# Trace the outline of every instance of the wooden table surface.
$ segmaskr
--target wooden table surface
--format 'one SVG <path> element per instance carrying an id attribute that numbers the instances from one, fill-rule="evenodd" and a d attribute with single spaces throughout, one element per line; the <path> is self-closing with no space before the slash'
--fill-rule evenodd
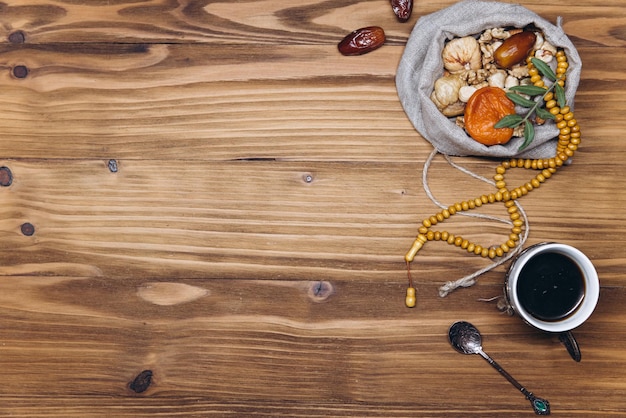
<path id="1" fill-rule="evenodd" d="M 584 139 L 573 163 L 520 201 L 529 217 L 530 233 L 525 245 L 554 240 L 580 248 L 594 262 L 601 280 L 600 302 L 591 318 L 574 332 L 582 348 L 582 362 L 574 363 L 556 337 L 535 330 L 483 300 L 501 295 L 506 263 L 481 276 L 476 285 L 439 297 L 438 287 L 488 265 L 489 261 L 439 242 L 429 243 L 417 257 L 414 273 L 418 295 L 415 309 L 404 307 L 406 276 L 403 258 L 421 221 L 438 210 L 423 191 L 422 168 L 433 147 L 414 130 L 399 102 L 394 77 L 406 40 L 418 18 L 455 2 L 419 0 L 408 23 L 398 23 L 386 0 L 359 1 L 41 0 L 4 0 L 0 5 L 0 181 L 0 416 L 20 417 L 233 416 L 470 417 L 535 416 L 523 396 L 478 356 L 460 356 L 447 342 L 448 327 L 457 320 L 472 321 L 482 332 L 484 349 L 528 389 L 550 400 L 554 416 L 576 417 L 626 416 L 625 207 L 626 17 L 625 1 L 523 2 L 524 6 L 554 22 L 559 15 L 584 64 L 575 106 Z M 492 186 L 461 173 L 440 156 L 431 163 L 430 185 L 436 197 L 447 205 L 494 190 Z M 335 46 L 349 31 L 372 24 L 384 27 L 388 40 L 381 49 L 358 57 L 342 57 Z M 449 229 L 482 242 L 500 243 L 509 226 L 480 219 L 456 217 Z M 455 157 L 454 162 L 489 178 L 498 161 Z M 502 205 L 483 212 L 504 215 Z"/>

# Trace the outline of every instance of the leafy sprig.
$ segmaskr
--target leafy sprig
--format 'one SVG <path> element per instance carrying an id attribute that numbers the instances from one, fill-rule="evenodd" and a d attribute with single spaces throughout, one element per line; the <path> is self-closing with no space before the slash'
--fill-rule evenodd
<path id="1" fill-rule="evenodd" d="M 563 76 L 557 77 L 551 67 L 544 62 L 536 58 L 532 58 L 531 61 L 540 74 L 553 82 L 551 86 L 547 88 L 533 85 L 524 85 L 510 87 L 506 95 L 514 103 L 530 110 L 524 116 L 516 114 L 508 115 L 499 120 L 494 127 L 497 128 L 515 128 L 523 124 L 524 126 L 524 141 L 517 151 L 521 151 L 527 147 L 533 140 L 535 135 L 534 126 L 530 119 L 533 114 L 542 119 L 555 119 L 554 115 L 545 109 L 545 96 L 553 90 L 559 107 L 564 107 L 566 103 L 564 88 L 558 82 Z M 542 96 L 538 101 L 537 99 L 531 100 L 521 95 L 533 97 Z"/>

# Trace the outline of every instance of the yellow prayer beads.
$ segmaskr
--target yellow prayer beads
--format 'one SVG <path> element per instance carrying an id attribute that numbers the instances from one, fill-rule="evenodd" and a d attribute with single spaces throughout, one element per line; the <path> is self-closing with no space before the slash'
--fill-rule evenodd
<path id="1" fill-rule="evenodd" d="M 405 256 L 409 284 L 407 290 L 405 302 L 407 307 L 414 307 L 416 303 L 416 291 L 412 279 L 410 266 L 417 254 L 428 241 L 443 241 L 460 248 L 472 254 L 491 259 L 502 256 L 512 250 L 517 246 L 525 226 L 515 202 L 519 198 L 538 188 L 572 157 L 580 144 L 580 128 L 569 105 L 560 108 L 554 95 L 551 91 L 544 97 L 546 109 L 554 116 L 559 133 L 555 156 L 547 159 L 521 159 L 513 158 L 503 162 L 495 168 L 496 173 L 493 177 L 497 191 L 471 199 L 455 203 L 422 221 L 415 240 Z M 472 210 L 485 204 L 490 204 L 501 201 L 508 212 L 512 227 L 507 238 L 501 245 L 486 247 L 470 241 L 462 236 L 456 236 L 445 230 L 432 230 L 436 225 L 443 222 L 459 212 Z M 539 171 L 531 180 L 515 188 L 508 188 L 504 174 L 511 168 L 521 168 Z M 557 82 L 563 87 L 568 63 L 564 51 L 559 50 L 556 55 L 557 64 L 556 73 L 558 78 Z M 533 84 L 540 87 L 546 87 L 529 57 L 526 61 Z"/>

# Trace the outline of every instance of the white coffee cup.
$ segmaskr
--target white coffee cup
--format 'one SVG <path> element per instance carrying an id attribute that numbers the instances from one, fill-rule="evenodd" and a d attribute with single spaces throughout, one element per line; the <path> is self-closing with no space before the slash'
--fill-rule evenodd
<path id="1" fill-rule="evenodd" d="M 596 269 L 587 256 L 573 246 L 550 242 L 533 245 L 524 250 L 515 258 L 510 267 L 505 280 L 505 295 L 514 312 L 530 325 L 540 330 L 548 332 L 560 333 L 572 330 L 582 324 L 590 317 L 596 306 L 599 298 L 600 286 Z"/>

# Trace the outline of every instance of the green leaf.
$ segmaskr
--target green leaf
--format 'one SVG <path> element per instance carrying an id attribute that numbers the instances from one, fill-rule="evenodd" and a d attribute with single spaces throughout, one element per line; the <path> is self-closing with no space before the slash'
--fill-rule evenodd
<path id="1" fill-rule="evenodd" d="M 562 108 L 566 106 L 566 101 L 564 89 L 562 86 L 557 83 L 555 83 L 555 94 L 557 101 L 559 107 Z"/>
<path id="2" fill-rule="evenodd" d="M 512 86 L 507 90 L 512 91 L 524 94 L 531 96 L 543 95 L 547 92 L 546 88 L 536 86 L 532 85 L 522 85 L 518 86 Z"/>
<path id="3" fill-rule="evenodd" d="M 524 140 L 523 144 L 519 147 L 518 151 L 520 151 L 524 149 L 533 141 L 534 137 L 534 129 L 533 125 L 529 120 L 525 120 L 524 133 Z"/>
<path id="4" fill-rule="evenodd" d="M 514 114 L 509 115 L 505 116 L 497 122 L 494 126 L 496 128 L 514 128 L 520 124 L 523 120 L 523 119 L 520 115 Z"/>
<path id="5" fill-rule="evenodd" d="M 551 68 L 545 62 L 541 60 L 536 58 L 532 58 L 531 61 L 532 63 L 542 75 L 546 77 L 552 81 L 556 81 L 557 79 L 556 75 L 555 74 Z"/>
<path id="6" fill-rule="evenodd" d="M 532 122 L 526 119 L 525 123 L 524 132 L 524 139 L 530 142 L 534 139 L 534 128 Z"/>
<path id="7" fill-rule="evenodd" d="M 533 101 L 525 98 L 518 94 L 509 92 L 505 94 L 508 98 L 516 104 L 528 108 L 532 107 L 536 105 L 536 102 Z"/>
<path id="8" fill-rule="evenodd" d="M 550 119 L 554 120 L 555 119 L 556 119 L 555 115 L 554 115 L 545 109 L 540 107 L 539 106 L 536 110 L 536 115 L 540 118 L 545 120 Z"/>

